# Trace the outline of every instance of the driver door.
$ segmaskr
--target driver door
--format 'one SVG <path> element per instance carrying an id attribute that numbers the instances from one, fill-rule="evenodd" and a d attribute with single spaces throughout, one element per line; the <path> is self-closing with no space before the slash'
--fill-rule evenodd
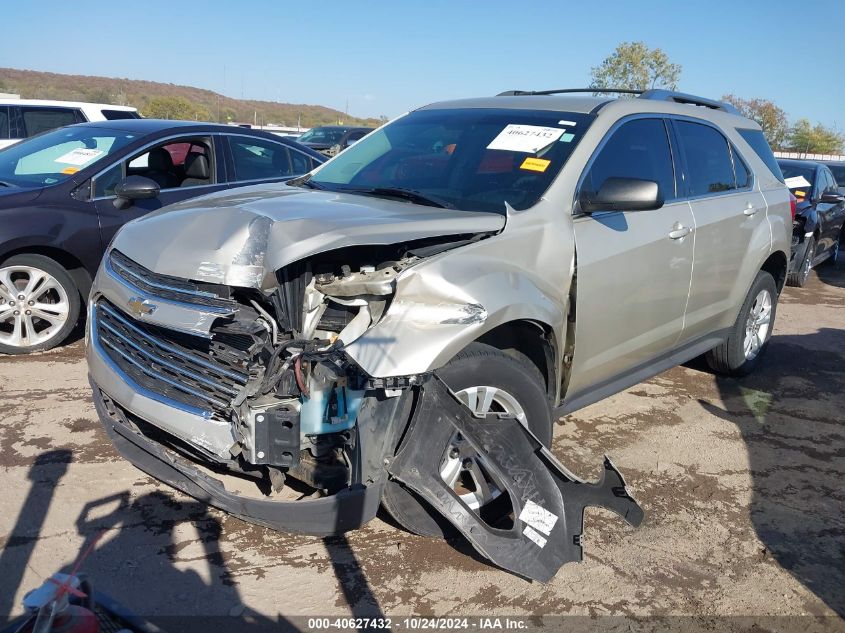
<path id="1" fill-rule="evenodd" d="M 95 177 L 92 184 L 92 195 L 100 221 L 101 237 L 104 246 L 110 242 L 116 232 L 123 224 L 164 206 L 227 188 L 219 144 L 209 136 L 185 136 L 171 139 L 131 155 Z M 156 181 L 161 188 L 158 196 L 152 199 L 134 200 L 128 208 L 116 209 L 114 188 L 123 178 L 130 175 L 136 175 L 150 178 Z"/>
<path id="2" fill-rule="evenodd" d="M 576 207 L 574 226 L 576 246 L 576 304 L 575 347 L 571 377 L 566 396 L 567 406 L 600 391 L 612 393 L 638 381 L 637 375 L 647 373 L 649 363 L 672 350 L 682 332 L 693 266 L 694 220 L 689 203 L 676 199 L 677 186 L 667 125 L 662 118 L 634 118 L 626 121 L 610 132 L 586 169 L 580 190 L 597 191 L 608 177 L 624 177 L 656 181 L 666 203 L 661 208 L 647 211 L 612 211 L 584 214 Z"/>

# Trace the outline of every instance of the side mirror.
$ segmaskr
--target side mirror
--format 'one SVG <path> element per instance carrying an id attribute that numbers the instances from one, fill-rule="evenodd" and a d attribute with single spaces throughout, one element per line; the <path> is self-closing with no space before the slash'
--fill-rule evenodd
<path id="1" fill-rule="evenodd" d="M 658 183 L 654 181 L 628 178 L 608 177 L 596 193 L 583 191 L 579 200 L 581 211 L 585 213 L 590 213 L 598 211 L 640 211 L 657 209 L 663 206 L 664 200 L 659 190 Z"/>
<path id="2" fill-rule="evenodd" d="M 160 192 L 160 186 L 154 181 L 148 178 L 141 176 L 133 175 L 125 178 L 115 185 L 115 195 L 114 206 L 120 210 L 128 208 L 134 200 L 157 198 Z"/>
<path id="3" fill-rule="evenodd" d="M 821 196 L 819 201 L 823 203 L 838 204 L 845 201 L 845 196 L 839 193 L 829 192 L 824 192 Z"/>

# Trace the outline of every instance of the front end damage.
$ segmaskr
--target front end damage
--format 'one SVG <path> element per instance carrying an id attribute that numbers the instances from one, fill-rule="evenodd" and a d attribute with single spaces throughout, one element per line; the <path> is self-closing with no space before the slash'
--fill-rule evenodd
<path id="1" fill-rule="evenodd" d="M 193 277 L 156 273 L 124 253 L 132 242 L 118 239 L 102 264 L 89 307 L 88 358 L 96 407 L 108 434 L 122 454 L 145 472 L 191 495 L 243 519 L 280 530 L 325 536 L 357 528 L 375 517 L 383 489 L 389 477 L 416 492 L 462 532 L 479 551 L 500 567 L 531 579 L 548 580 L 566 562 L 580 559 L 583 510 L 588 504 L 608 507 L 636 526 L 643 515 L 609 460 L 602 483 L 588 485 L 567 472 L 514 417 L 475 418 L 431 371 L 401 371 L 442 361 L 442 351 L 428 349 L 422 340 L 409 352 L 415 341 L 398 342 L 401 324 L 420 336 L 434 328 L 465 335 L 483 327 L 494 301 L 483 304 L 463 290 L 437 293 L 416 275 L 419 264 L 482 241 L 495 233 L 458 233 L 446 236 L 424 236 L 399 244 L 345 246 L 283 265 L 272 274 L 266 272 L 267 243 L 241 248 L 233 261 L 256 271 L 249 283 L 231 284 L 231 268 L 212 280 L 212 266 L 204 262 Z M 441 480 L 442 452 L 456 432 L 483 462 L 512 507 L 510 525 L 489 525 Z M 378 370 L 362 368 L 362 360 L 379 357 Z M 512 284 L 528 297 L 538 288 Z M 261 239 L 268 240 L 273 227 L 266 226 Z"/>

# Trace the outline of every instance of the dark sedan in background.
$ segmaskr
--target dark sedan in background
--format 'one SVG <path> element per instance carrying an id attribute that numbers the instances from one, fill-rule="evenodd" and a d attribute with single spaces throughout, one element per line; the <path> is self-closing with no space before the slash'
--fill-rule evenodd
<path id="1" fill-rule="evenodd" d="M 838 189 L 841 194 L 845 195 L 845 161 L 822 161 L 822 163 L 830 169 L 838 185 Z"/>
<path id="2" fill-rule="evenodd" d="M 121 225 L 163 206 L 216 191 L 255 183 L 280 182 L 308 172 L 327 159 L 322 155 L 291 140 L 260 131 L 213 124 L 145 119 L 82 123 L 47 132 L 0 151 L 0 353 L 18 354 L 47 349 L 59 344 L 73 330 L 106 246 Z"/>
<path id="3" fill-rule="evenodd" d="M 297 138 L 298 142 L 314 150 L 330 156 L 335 155 L 358 141 L 371 132 L 375 128 L 340 126 L 324 126 L 313 128 Z"/>
<path id="4" fill-rule="evenodd" d="M 840 247 L 845 239 L 845 198 L 840 192 L 836 179 L 826 165 L 816 161 L 779 159 L 779 164 L 791 193 L 797 198 L 796 211 L 793 223 L 793 235 L 791 261 L 787 281 L 788 285 L 804 287 L 812 268 L 826 261 L 835 265 L 838 259 Z"/>

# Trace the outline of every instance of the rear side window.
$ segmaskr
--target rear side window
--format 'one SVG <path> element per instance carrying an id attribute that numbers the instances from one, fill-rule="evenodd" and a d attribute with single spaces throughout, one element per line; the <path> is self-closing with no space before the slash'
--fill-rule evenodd
<path id="1" fill-rule="evenodd" d="M 735 147 L 731 146 L 731 153 L 733 160 L 736 186 L 739 190 L 750 186 L 751 179 L 750 170 L 744 162 Z"/>
<path id="2" fill-rule="evenodd" d="M 673 165 L 669 143 L 664 122 L 660 119 L 636 119 L 625 123 L 615 131 L 597 155 L 585 178 L 583 187 L 590 192 L 597 192 L 608 177 L 629 178 L 656 181 L 665 200 L 670 200 L 676 197 Z"/>
<path id="3" fill-rule="evenodd" d="M 287 146 L 260 139 L 237 137 L 230 137 L 230 147 L 235 170 L 235 177 L 236 181 L 267 179 L 293 176 L 295 172 L 291 164 L 290 153 Z"/>
<path id="4" fill-rule="evenodd" d="M 715 129 L 705 125 L 683 121 L 676 121 L 675 124 L 681 143 L 686 165 L 688 196 L 699 196 L 732 190 L 736 188 L 733 166 L 728 143 L 724 136 Z"/>
<path id="5" fill-rule="evenodd" d="M 290 154 L 292 168 L 295 175 L 305 174 L 314 168 L 314 161 L 309 157 L 302 153 L 295 150 L 291 149 Z"/>
<path id="6" fill-rule="evenodd" d="M 22 106 L 21 111 L 27 138 L 43 132 L 68 125 L 71 125 L 84 120 L 80 116 L 78 119 L 76 110 L 67 108 L 42 108 L 26 107 Z"/>
<path id="7" fill-rule="evenodd" d="M 839 186 L 845 186 L 845 162 L 841 165 L 828 165 L 836 181 Z"/>
<path id="8" fill-rule="evenodd" d="M 737 128 L 737 131 L 742 137 L 752 148 L 757 155 L 766 165 L 777 179 L 783 182 L 784 178 L 783 174 L 762 131 L 760 130 Z"/>
<path id="9" fill-rule="evenodd" d="M 111 110 L 105 109 L 101 111 L 103 116 L 107 120 L 115 120 L 136 119 L 141 118 L 137 112 L 133 111 Z"/>

